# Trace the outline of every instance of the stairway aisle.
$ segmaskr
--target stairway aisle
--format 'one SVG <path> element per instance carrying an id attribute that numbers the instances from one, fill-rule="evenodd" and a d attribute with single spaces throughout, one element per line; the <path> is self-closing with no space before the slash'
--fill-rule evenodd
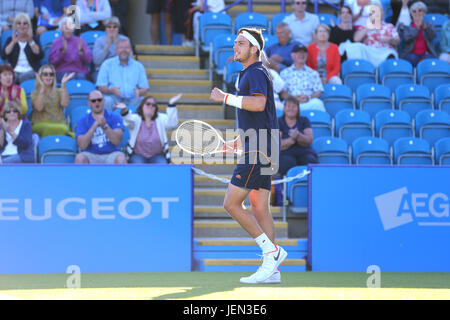
<path id="1" fill-rule="evenodd" d="M 197 119 L 206 121 L 221 131 L 234 128 L 235 121 L 224 119 L 224 107 L 208 100 L 213 84 L 208 77 L 208 70 L 200 69 L 200 58 L 195 56 L 194 47 L 170 46 L 136 45 L 136 51 L 138 58 L 145 66 L 149 80 L 150 92 L 159 102 L 160 111 L 164 112 L 169 99 L 177 93 L 183 93 L 183 97 L 178 103 L 179 123 L 188 119 Z M 195 174 L 194 193 L 194 271 L 255 271 L 261 263 L 259 256 L 260 251 L 255 242 L 223 209 L 223 201 L 227 185 L 223 183 Z M 276 235 L 278 242 L 285 247 L 289 254 L 288 258 L 281 267 L 281 270 L 305 271 L 306 239 L 287 239 L 288 224 L 282 221 L 282 214 L 279 207 L 273 207 L 272 212 L 275 219 Z M 196 162 L 195 167 L 223 178 L 229 179 L 233 171 L 235 164 L 210 164 Z M 179 150 L 173 138 L 174 130 L 168 133 L 173 163 L 184 163 L 178 158 Z"/>

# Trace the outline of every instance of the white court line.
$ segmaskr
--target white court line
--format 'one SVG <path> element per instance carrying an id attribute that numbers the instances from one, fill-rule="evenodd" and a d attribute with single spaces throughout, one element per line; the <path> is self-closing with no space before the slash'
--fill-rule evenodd
<path id="1" fill-rule="evenodd" d="M 0 300 L 22 300 L 22 299 L 15 297 L 4 294 L 1 294 L 0 292 Z"/>

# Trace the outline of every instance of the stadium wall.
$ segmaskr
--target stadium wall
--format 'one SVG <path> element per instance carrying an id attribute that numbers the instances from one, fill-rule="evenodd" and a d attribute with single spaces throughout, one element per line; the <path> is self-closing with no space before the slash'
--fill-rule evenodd
<path id="1" fill-rule="evenodd" d="M 191 271 L 192 265 L 193 230 L 193 175 L 190 165 L 47 165 L 1 165 L 0 172 L 2 184 L 0 196 L 0 273 L 65 273 L 69 266 L 77 266 L 81 272 L 144 272 Z"/>
<path id="2" fill-rule="evenodd" d="M 312 165 L 309 178 L 308 243 L 308 263 L 312 271 L 360 271 L 365 272 L 372 266 L 377 266 L 381 272 L 450 272 L 450 220 L 449 216 L 450 180 L 450 166 L 339 166 Z"/>

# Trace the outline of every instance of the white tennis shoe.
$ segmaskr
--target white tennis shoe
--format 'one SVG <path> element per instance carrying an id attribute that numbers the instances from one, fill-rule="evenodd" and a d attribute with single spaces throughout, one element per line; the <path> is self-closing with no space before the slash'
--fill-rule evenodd
<path id="1" fill-rule="evenodd" d="M 262 264 L 255 273 L 248 277 L 241 278 L 240 281 L 243 283 L 263 283 L 276 273 L 279 266 L 287 257 L 287 252 L 281 247 L 275 244 L 276 250 L 263 254 L 263 262 Z M 281 282 L 281 276 L 280 279 Z"/>
<path id="2" fill-rule="evenodd" d="M 257 282 L 255 278 L 255 276 L 257 272 L 247 277 L 242 277 L 240 280 L 241 283 L 251 284 L 262 283 L 268 284 L 273 283 L 281 283 L 281 275 L 279 270 L 278 270 L 274 272 L 269 278 L 262 282 Z"/>

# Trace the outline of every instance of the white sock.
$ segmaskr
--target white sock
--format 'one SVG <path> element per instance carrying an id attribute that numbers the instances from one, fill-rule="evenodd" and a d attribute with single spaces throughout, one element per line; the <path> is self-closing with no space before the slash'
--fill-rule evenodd
<path id="1" fill-rule="evenodd" d="M 263 253 L 272 252 L 270 251 L 275 251 L 276 249 L 275 245 L 272 243 L 265 233 L 262 233 L 261 235 L 254 239 L 261 249 L 262 249 Z"/>

